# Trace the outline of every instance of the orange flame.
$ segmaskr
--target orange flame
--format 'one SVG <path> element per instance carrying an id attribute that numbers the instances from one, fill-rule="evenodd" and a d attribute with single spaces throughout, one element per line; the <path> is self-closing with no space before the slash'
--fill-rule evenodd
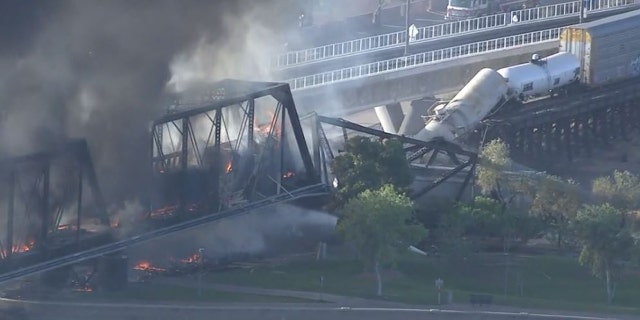
<path id="1" fill-rule="evenodd" d="M 22 253 L 30 251 L 34 247 L 35 243 L 35 241 L 34 240 L 30 240 L 25 244 L 12 245 L 11 252 L 14 253 Z M 6 258 L 7 256 L 7 251 L 6 249 L 2 249 L 1 251 L 0 249 L 0 258 Z"/>
<path id="2" fill-rule="evenodd" d="M 173 213 L 177 210 L 177 205 L 169 205 L 155 210 L 150 213 L 150 216 L 153 217 L 165 216 L 169 215 Z"/>
<path id="3" fill-rule="evenodd" d="M 165 271 L 166 269 L 159 268 L 152 266 L 150 262 L 148 261 L 141 261 L 132 268 L 136 270 L 147 271 Z"/>
<path id="4" fill-rule="evenodd" d="M 184 263 L 196 263 L 200 261 L 200 255 L 197 253 L 195 253 L 190 256 L 186 258 L 181 260 Z"/>
<path id="5" fill-rule="evenodd" d="M 13 246 L 12 251 L 14 253 L 18 253 L 27 252 L 31 250 L 34 246 L 35 245 L 35 241 L 33 240 L 31 240 L 26 243 L 27 244 L 15 245 Z"/>
<path id="6" fill-rule="evenodd" d="M 254 130 L 258 132 L 260 134 L 264 136 L 268 136 L 271 131 L 273 135 L 274 136 L 278 138 L 281 137 L 281 124 L 275 119 L 275 115 L 274 111 L 268 111 L 267 114 L 268 112 L 269 119 L 267 123 L 262 125 L 257 125 L 259 124 L 254 125 Z M 274 127 L 272 131 L 271 129 L 272 124 Z"/>
<path id="7" fill-rule="evenodd" d="M 69 224 L 65 224 L 63 225 L 59 225 L 57 228 L 58 231 L 69 230 L 77 230 L 77 229 L 76 225 Z"/>
<path id="8" fill-rule="evenodd" d="M 120 217 L 114 217 L 111 221 L 110 226 L 111 224 L 111 228 L 119 228 L 121 224 L 120 221 Z"/>
<path id="9" fill-rule="evenodd" d="M 231 159 L 226 163 L 225 170 L 225 171 L 227 174 L 231 172 L 232 170 L 232 163 Z"/>
<path id="10" fill-rule="evenodd" d="M 288 179 L 286 178 L 290 178 L 296 175 L 295 174 L 295 173 L 291 171 L 286 172 L 284 175 L 283 173 L 283 178 Z"/>

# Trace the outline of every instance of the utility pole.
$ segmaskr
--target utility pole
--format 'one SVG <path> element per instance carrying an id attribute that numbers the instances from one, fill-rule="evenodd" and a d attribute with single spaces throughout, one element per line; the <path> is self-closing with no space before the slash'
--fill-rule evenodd
<path id="1" fill-rule="evenodd" d="M 409 19 L 410 11 L 410 6 L 411 0 L 406 0 L 405 11 L 405 45 L 404 56 L 408 55 L 409 50 L 410 30 L 409 31 L 410 25 L 410 17 Z"/>
<path id="2" fill-rule="evenodd" d="M 579 23 L 582 23 L 584 18 L 586 18 L 586 14 L 585 7 L 588 6 L 589 2 L 589 0 L 581 0 L 580 3 L 580 10 Z"/>
<path id="3" fill-rule="evenodd" d="M 581 24 L 583 19 L 584 5 L 584 0 L 582 0 L 580 1 L 579 16 L 579 23 Z"/>

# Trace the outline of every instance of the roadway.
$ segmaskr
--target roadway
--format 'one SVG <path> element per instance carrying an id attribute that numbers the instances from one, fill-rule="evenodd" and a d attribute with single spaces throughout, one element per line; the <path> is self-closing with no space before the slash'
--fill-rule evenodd
<path id="1" fill-rule="evenodd" d="M 347 18 L 340 21 L 295 29 L 289 32 L 287 37 L 287 50 L 297 50 L 316 47 L 346 41 L 400 31 L 404 30 L 406 21 L 404 15 L 401 10 L 402 5 L 395 5 L 383 8 L 381 15 L 381 23 L 378 27 L 372 24 L 373 12 L 367 14 L 359 15 Z M 429 26 L 445 22 L 444 17 L 445 5 L 434 4 L 434 10 L 428 12 L 426 1 L 418 1 L 412 5 L 412 10 L 410 11 L 411 23 L 419 27 Z M 571 1 L 563 0 L 539 0 L 540 6 L 562 3 Z M 435 8 L 438 6 L 442 8 Z"/>
<path id="2" fill-rule="evenodd" d="M 579 23 L 580 19 L 576 16 L 555 19 L 550 21 L 546 20 L 519 24 L 515 23 L 507 27 L 494 28 L 483 31 L 461 34 L 457 36 L 434 39 L 411 44 L 409 48 L 409 54 L 414 54 L 472 43 L 476 42 L 546 29 L 556 28 Z M 322 60 L 305 64 L 297 65 L 274 72 L 273 77 L 278 80 L 287 80 L 334 70 L 396 58 L 404 56 L 404 47 L 388 48 L 390 47 L 371 52 L 367 52 L 339 57 L 327 60 Z M 619 13 L 619 10 L 594 13 L 588 16 L 584 21 L 589 21 Z M 562 1 L 554 0 L 558 2 Z"/>
<path id="3" fill-rule="evenodd" d="M 0 316 L 6 315 L 7 319 L 18 320 L 45 320 L 90 319 L 94 320 L 129 319 L 143 320 L 180 319 L 224 319 L 271 320 L 296 319 L 317 320 L 338 319 L 336 320 L 365 319 L 380 320 L 385 319 L 432 320 L 519 319 L 572 320 L 617 320 L 636 319 L 632 315 L 595 315 L 582 312 L 543 311 L 495 306 L 476 307 L 460 304 L 437 306 L 421 306 L 397 304 L 390 307 L 391 303 L 371 300 L 364 304 L 338 303 L 333 302 L 317 303 L 208 303 L 144 302 L 140 301 L 116 302 L 81 302 L 61 301 L 54 298 L 41 301 L 27 301 L 0 299 L 0 305 L 5 311 Z"/>
<path id="4" fill-rule="evenodd" d="M 334 43 L 341 42 L 372 36 L 405 30 L 405 18 L 400 5 L 395 5 L 383 8 L 381 15 L 381 24 L 377 26 L 372 25 L 373 12 L 366 14 L 350 17 L 342 20 L 320 25 L 313 25 L 308 27 L 296 28 L 288 33 L 287 40 L 287 50 L 297 50 L 321 46 Z M 412 23 L 419 27 L 436 24 L 444 22 L 444 12 L 431 12 L 427 11 L 423 4 L 424 0 L 413 5 L 414 10 L 410 13 Z M 554 1 L 559 2 L 564 0 L 542 0 L 545 1 Z"/>

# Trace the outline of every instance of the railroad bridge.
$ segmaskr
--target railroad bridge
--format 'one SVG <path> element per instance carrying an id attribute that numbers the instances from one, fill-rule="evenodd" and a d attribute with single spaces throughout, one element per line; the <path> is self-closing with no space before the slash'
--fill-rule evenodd
<path id="1" fill-rule="evenodd" d="M 525 164 L 530 163 L 542 164 L 552 159 L 548 156 L 554 152 L 564 154 L 569 162 L 580 156 L 591 157 L 597 148 L 605 148 L 616 139 L 628 139 L 630 133 L 639 128 L 640 114 L 638 110 L 638 102 L 640 98 L 640 80 L 632 79 L 613 87 L 609 86 L 590 91 L 578 96 L 549 98 L 528 104 L 523 110 L 500 114 L 485 120 L 483 132 L 486 131 L 486 139 L 500 138 L 508 143 L 515 159 Z"/>
<path id="2" fill-rule="evenodd" d="M 426 174 L 439 157 L 457 164 L 450 170 L 441 170 L 426 183 L 417 188 L 414 197 L 420 197 L 456 174 L 475 165 L 477 157 L 475 153 L 445 142 L 436 141 L 426 142 L 386 133 L 340 119 L 323 117 L 313 114 L 299 118 L 288 84 L 224 80 L 214 85 L 215 90 L 205 92 L 196 99 L 192 96 L 179 99 L 169 112 L 152 123 L 149 143 L 151 184 L 144 208 L 134 216 L 121 217 L 107 211 L 86 141 L 78 138 L 44 152 L 4 160 L 0 168 L 0 224 L 3 230 L 0 240 L 0 283 L 40 272 L 59 283 L 80 264 L 92 270 L 90 274 L 102 274 L 102 285 L 115 286 L 114 280 L 103 274 L 122 273 L 122 264 L 118 260 L 124 250 L 137 244 L 198 227 L 205 224 L 283 203 L 317 207 L 322 204 L 334 179 L 328 167 L 349 135 L 366 135 L 383 139 L 397 139 L 403 142 L 408 159 L 413 163 L 422 162 L 417 174 Z M 75 283 L 83 289 L 92 276 L 74 275 Z M 470 182 L 472 172 L 466 173 L 465 184 Z"/>

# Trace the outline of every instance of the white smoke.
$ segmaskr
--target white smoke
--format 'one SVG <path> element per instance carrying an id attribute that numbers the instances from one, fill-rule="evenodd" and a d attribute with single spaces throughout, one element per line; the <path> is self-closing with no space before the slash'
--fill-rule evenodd
<path id="1" fill-rule="evenodd" d="M 283 204 L 267 208 L 255 210 L 248 214 L 225 219 L 193 229 L 140 245 L 130 249 L 129 256 L 132 263 L 142 260 L 147 260 L 159 265 L 187 257 L 197 252 L 202 247 L 205 251 L 205 256 L 209 258 L 222 257 L 226 255 L 243 253 L 252 254 L 270 254 L 287 253 L 298 250 L 310 250 L 315 242 L 328 240 L 332 236 L 337 221 L 337 217 L 321 211 L 311 210 L 287 204 Z"/>

